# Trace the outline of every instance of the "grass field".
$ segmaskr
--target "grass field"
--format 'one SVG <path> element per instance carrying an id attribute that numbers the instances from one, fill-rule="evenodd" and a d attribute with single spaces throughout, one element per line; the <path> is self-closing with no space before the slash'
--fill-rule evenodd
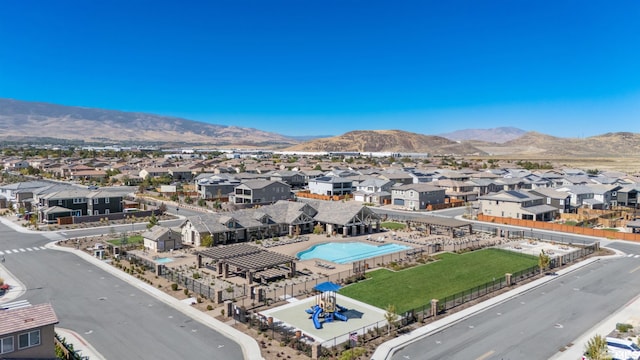
<path id="1" fill-rule="evenodd" d="M 383 228 L 386 228 L 392 230 L 398 230 L 403 229 L 407 226 L 405 224 L 394 222 L 384 222 L 379 225 Z"/>
<path id="2" fill-rule="evenodd" d="M 140 235 L 136 235 L 132 236 L 127 236 L 126 240 L 126 244 L 133 244 L 135 245 L 144 243 L 143 242 L 143 237 Z M 122 245 L 122 238 L 118 238 L 118 239 L 108 241 L 108 243 L 112 244 L 113 245 L 118 246 Z"/>
<path id="3" fill-rule="evenodd" d="M 512 252 L 498 249 L 485 249 L 460 255 L 456 254 L 446 253 L 439 255 L 439 261 L 396 272 L 385 269 L 376 270 L 367 274 L 367 280 L 352 284 L 340 290 L 340 294 L 356 299 L 375 306 L 384 309 L 390 304 L 395 305 L 396 311 L 400 313 L 416 308 L 429 303 L 432 298 L 440 299 L 483 284 L 494 279 L 498 279 L 508 273 L 512 273 L 538 265 L 537 257 Z"/>

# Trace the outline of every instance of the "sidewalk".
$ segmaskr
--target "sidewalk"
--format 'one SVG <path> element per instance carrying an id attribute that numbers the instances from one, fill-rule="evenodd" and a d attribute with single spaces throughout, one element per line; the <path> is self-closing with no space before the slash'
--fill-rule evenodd
<path id="1" fill-rule="evenodd" d="M 242 349 L 245 360 L 263 360 L 259 346 L 256 340 L 250 336 L 204 313 L 160 290 L 139 280 L 134 277 L 116 269 L 112 266 L 82 251 L 58 246 L 54 241 L 45 246 L 56 250 L 69 252 L 75 254 L 84 260 L 93 264 L 103 270 L 134 286 L 204 325 L 216 331 L 238 343 Z"/>
<path id="2" fill-rule="evenodd" d="M 546 276 L 519 287 L 478 304 L 448 316 L 415 330 L 410 333 L 403 335 L 397 337 L 380 345 L 372 355 L 371 360 L 383 360 L 390 359 L 395 352 L 408 345 L 432 334 L 466 319 L 478 313 L 489 309 L 521 294 L 536 288 L 550 281 L 557 279 L 578 269 L 600 260 L 598 257 L 594 257 L 558 271 L 556 276 Z M 571 357 L 569 350 L 574 350 L 579 346 L 576 341 L 576 345 L 562 354 L 569 357 L 559 357 L 555 360 L 573 360 L 580 359 L 584 346 L 580 344 L 579 355 Z M 640 300 L 637 300 L 638 306 L 640 309 Z"/>
<path id="3" fill-rule="evenodd" d="M 68 344 L 72 344 L 74 349 L 84 356 L 88 356 L 92 360 L 104 360 L 105 358 L 98 352 L 85 340 L 78 334 L 69 329 L 60 328 L 56 326 L 55 330 Z M 0 305 L 12 302 L 21 297 L 25 292 L 25 286 L 10 272 L 2 265 L 0 263 L 0 277 L 5 280 L 3 281 L 11 286 L 9 290 L 0 298 Z"/>

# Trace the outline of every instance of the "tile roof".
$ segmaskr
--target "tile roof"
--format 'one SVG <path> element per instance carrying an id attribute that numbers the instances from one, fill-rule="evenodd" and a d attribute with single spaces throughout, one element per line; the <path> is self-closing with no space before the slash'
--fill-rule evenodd
<path id="1" fill-rule="evenodd" d="M 47 303 L 20 308 L 3 310 L 0 310 L 0 336 L 37 328 L 49 325 L 57 324 L 59 321 L 51 305 Z"/>

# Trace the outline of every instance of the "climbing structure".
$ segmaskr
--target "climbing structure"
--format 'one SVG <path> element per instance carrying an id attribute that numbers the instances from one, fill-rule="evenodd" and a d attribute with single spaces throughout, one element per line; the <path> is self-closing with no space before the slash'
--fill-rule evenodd
<path id="1" fill-rule="evenodd" d="M 316 329 L 322 328 L 322 323 L 327 322 L 331 322 L 335 319 L 343 321 L 347 321 L 348 319 L 344 312 L 348 310 L 336 303 L 336 292 L 340 289 L 340 285 L 330 282 L 325 282 L 315 286 L 314 289 L 321 293 L 316 298 L 316 304 L 309 309 L 304 310 L 310 315 Z"/>

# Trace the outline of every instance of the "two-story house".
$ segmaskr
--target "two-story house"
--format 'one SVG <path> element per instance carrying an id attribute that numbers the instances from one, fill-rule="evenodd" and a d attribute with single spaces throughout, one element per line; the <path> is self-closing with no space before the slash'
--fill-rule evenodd
<path id="1" fill-rule="evenodd" d="M 285 200 L 292 199 L 291 187 L 283 182 L 260 179 L 248 180 L 235 187 L 229 198 L 229 203 L 240 204 L 270 204 L 280 200 Z"/>
<path id="2" fill-rule="evenodd" d="M 396 186 L 392 187 L 392 202 L 394 205 L 403 207 L 412 210 L 420 210 L 425 209 L 430 205 L 441 204 L 445 202 L 445 189 L 424 183 L 419 183 L 417 184 L 412 184 Z"/>
<path id="3" fill-rule="evenodd" d="M 347 195 L 352 193 L 353 187 L 352 180 L 340 177 L 332 176 L 323 176 L 312 179 L 309 179 L 308 185 L 310 193 L 314 194 L 334 196 Z"/>
<path id="4" fill-rule="evenodd" d="M 123 202 L 125 194 L 121 191 L 109 190 L 103 190 L 99 189 L 90 191 L 87 195 L 87 214 L 94 215 L 98 215 L 123 212 Z"/>
<path id="5" fill-rule="evenodd" d="M 447 179 L 442 179 L 435 181 L 431 182 L 430 184 L 437 187 L 445 189 L 445 195 L 449 197 L 449 198 L 461 200 L 466 202 L 469 201 L 475 201 L 477 196 L 474 184 L 468 181 L 451 180 Z"/>
<path id="6" fill-rule="evenodd" d="M 279 181 L 288 184 L 293 188 L 303 188 L 306 184 L 305 175 L 298 171 L 278 170 L 270 173 L 270 181 Z"/>
<path id="7" fill-rule="evenodd" d="M 570 202 L 571 196 L 565 192 L 561 192 L 551 188 L 537 188 L 528 192 L 532 194 L 544 198 L 544 204 L 552 206 L 557 208 L 559 213 L 567 213 L 571 212 L 571 206 Z"/>
<path id="8" fill-rule="evenodd" d="M 498 192 L 485 195 L 479 197 L 479 204 L 480 212 L 485 215 L 512 218 L 525 220 L 548 221 L 554 219 L 559 210 L 551 205 L 544 204 L 545 199 L 542 196 L 538 196 L 526 191 L 511 190 L 503 191 Z"/>
<path id="9" fill-rule="evenodd" d="M 571 203 L 572 209 L 580 207 L 584 204 L 585 200 L 594 199 L 594 193 L 592 189 L 587 186 L 583 185 L 577 185 L 573 186 L 564 186 L 555 189 L 559 191 L 568 193 L 571 197 Z"/>
<path id="10" fill-rule="evenodd" d="M 199 193 L 199 197 L 203 199 L 227 199 L 230 193 L 234 192 L 235 187 L 241 184 L 240 180 L 230 175 L 226 174 L 212 175 L 214 174 L 201 174 L 195 178 L 196 191 Z"/>
<path id="11" fill-rule="evenodd" d="M 391 189 L 394 184 L 392 181 L 376 178 L 369 178 L 359 182 L 356 186 L 356 191 L 353 193 L 355 201 L 359 201 L 369 203 L 381 205 L 382 204 L 391 203 Z"/>

